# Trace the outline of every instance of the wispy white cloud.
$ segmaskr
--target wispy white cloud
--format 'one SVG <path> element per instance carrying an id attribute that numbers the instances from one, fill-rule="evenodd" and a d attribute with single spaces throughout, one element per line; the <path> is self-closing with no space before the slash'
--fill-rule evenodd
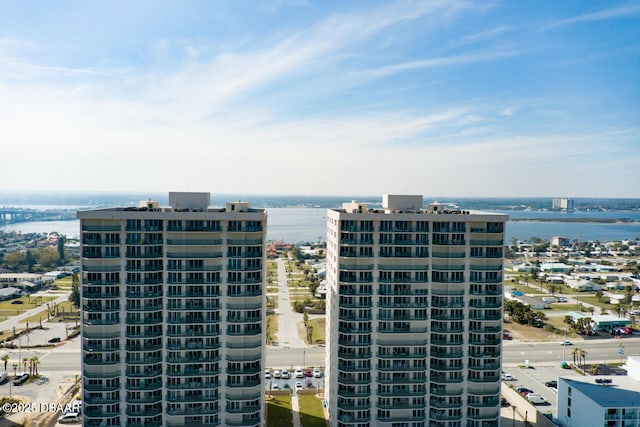
<path id="1" fill-rule="evenodd" d="M 585 23 L 605 20 L 640 16 L 640 4 L 626 4 L 619 6 L 613 7 L 601 10 L 597 12 L 583 14 L 570 18 L 553 21 L 546 25 L 545 28 L 552 28 L 581 23 Z"/>
<path id="2" fill-rule="evenodd" d="M 402 72 L 410 71 L 419 69 L 423 69 L 475 63 L 502 59 L 520 54 L 522 52 L 515 50 L 502 50 L 504 51 L 481 52 L 476 52 L 449 56 L 447 57 L 432 58 L 421 60 L 409 61 L 396 64 L 383 66 L 363 73 L 371 78 L 379 78 Z"/>
<path id="3" fill-rule="evenodd" d="M 511 108 L 503 108 L 499 113 L 499 115 L 506 116 L 512 116 L 513 114 L 513 109 Z"/>

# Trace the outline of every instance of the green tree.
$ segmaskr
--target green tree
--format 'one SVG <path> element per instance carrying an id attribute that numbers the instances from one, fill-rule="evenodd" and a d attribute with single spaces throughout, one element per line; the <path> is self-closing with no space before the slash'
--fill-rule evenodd
<path id="1" fill-rule="evenodd" d="M 65 250 L 65 246 L 66 240 L 64 235 L 60 235 L 58 239 L 57 246 L 57 250 L 59 258 L 59 262 L 60 264 L 64 263 L 66 259 Z"/>
<path id="2" fill-rule="evenodd" d="M 9 359 L 9 354 L 4 354 L 1 359 L 4 363 L 4 369 L 5 373 L 7 371 L 7 367 Z"/>
<path id="3" fill-rule="evenodd" d="M 37 260 L 36 256 L 33 254 L 31 250 L 27 250 L 25 254 L 25 263 L 28 271 L 32 271 L 33 266 L 36 264 Z"/>
<path id="4" fill-rule="evenodd" d="M 50 248 L 43 248 L 37 252 L 37 257 L 38 263 L 44 267 L 49 268 L 57 266 L 59 263 L 59 255 L 54 249 Z"/>
<path id="5" fill-rule="evenodd" d="M 79 275 L 78 273 L 74 273 L 72 277 L 72 284 L 71 293 L 69 296 L 69 301 L 73 303 L 76 307 L 80 308 L 80 282 Z"/>
<path id="6" fill-rule="evenodd" d="M 6 268 L 12 271 L 17 272 L 21 270 L 25 263 L 25 253 L 18 251 L 13 252 L 5 255 L 3 259 L 4 259 L 4 264 Z"/>

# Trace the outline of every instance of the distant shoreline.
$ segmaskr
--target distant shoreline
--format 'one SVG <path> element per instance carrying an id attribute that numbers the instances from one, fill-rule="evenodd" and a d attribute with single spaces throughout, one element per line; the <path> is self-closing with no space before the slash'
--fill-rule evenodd
<path id="1" fill-rule="evenodd" d="M 555 217 L 551 218 L 510 218 L 508 222 L 553 222 L 576 223 L 598 223 L 613 224 L 617 223 L 626 224 L 640 224 L 640 221 L 631 219 L 609 218 L 568 218 Z"/>

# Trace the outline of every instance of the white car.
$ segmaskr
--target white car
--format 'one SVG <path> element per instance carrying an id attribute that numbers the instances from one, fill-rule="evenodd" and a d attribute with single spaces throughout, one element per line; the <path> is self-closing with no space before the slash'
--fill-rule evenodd
<path id="1" fill-rule="evenodd" d="M 535 405 L 542 404 L 542 405 L 547 404 L 547 401 L 545 397 L 541 395 L 535 394 L 529 394 L 525 397 L 529 402 Z"/>
<path id="2" fill-rule="evenodd" d="M 273 378 L 278 379 L 282 378 L 281 377 L 281 373 L 280 370 L 277 370 L 277 369 L 273 371 Z"/>
<path id="3" fill-rule="evenodd" d="M 301 367 L 297 367 L 295 370 L 295 378 L 304 378 L 304 373 Z"/>
<path id="4" fill-rule="evenodd" d="M 79 413 L 74 412 L 70 412 L 60 416 L 58 419 L 58 423 L 76 423 L 82 420 Z"/>
<path id="5" fill-rule="evenodd" d="M 501 375 L 501 379 L 507 381 L 512 381 L 514 379 L 512 375 L 508 373 L 503 372 Z"/>
<path id="6" fill-rule="evenodd" d="M 565 340 L 560 342 L 560 345 L 565 346 L 569 346 L 573 345 L 571 341 L 567 340 Z"/>
<path id="7" fill-rule="evenodd" d="M 296 391 L 303 390 L 303 386 L 301 381 L 296 381 L 295 385 L 295 389 Z"/>
<path id="8" fill-rule="evenodd" d="M 265 371 L 265 379 L 271 379 L 271 371 L 267 369 Z"/>
<path id="9" fill-rule="evenodd" d="M 290 377 L 290 375 L 287 369 L 282 369 L 281 376 L 282 379 L 289 379 Z"/>
<path id="10" fill-rule="evenodd" d="M 319 368 L 317 367 L 313 369 L 313 375 L 315 378 L 319 378 L 323 375 L 322 374 Z"/>

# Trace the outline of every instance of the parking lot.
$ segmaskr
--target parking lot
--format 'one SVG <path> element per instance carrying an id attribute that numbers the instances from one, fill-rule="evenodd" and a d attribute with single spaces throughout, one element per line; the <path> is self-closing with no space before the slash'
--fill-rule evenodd
<path id="1" fill-rule="evenodd" d="M 303 369 L 303 376 L 301 377 L 296 377 L 295 370 L 292 370 L 285 368 L 288 372 L 290 378 L 282 378 L 282 369 L 276 369 L 270 370 L 269 378 L 265 378 L 265 389 L 273 391 L 282 390 L 291 390 L 294 394 L 296 390 L 296 384 L 300 382 L 299 386 L 304 390 L 310 390 L 322 388 L 324 384 L 324 374 L 321 370 L 320 377 L 314 377 L 312 368 Z M 274 375 L 280 377 L 275 379 Z M 307 375 L 304 374 L 307 371 Z M 308 376 L 310 372 L 311 376 Z"/>
<path id="2" fill-rule="evenodd" d="M 522 368 L 516 367 L 510 368 L 506 368 L 502 371 L 511 375 L 514 379 L 507 381 L 503 381 L 504 385 L 508 385 L 516 389 L 524 387 L 545 398 L 547 402 L 546 404 L 536 405 L 539 412 L 544 413 L 551 413 L 555 419 L 557 412 L 557 392 L 556 388 L 545 386 L 545 382 L 555 380 L 560 376 L 569 378 L 574 377 L 578 377 L 582 378 L 582 376 L 574 371 L 553 366 L 538 366 L 530 368 Z"/>

